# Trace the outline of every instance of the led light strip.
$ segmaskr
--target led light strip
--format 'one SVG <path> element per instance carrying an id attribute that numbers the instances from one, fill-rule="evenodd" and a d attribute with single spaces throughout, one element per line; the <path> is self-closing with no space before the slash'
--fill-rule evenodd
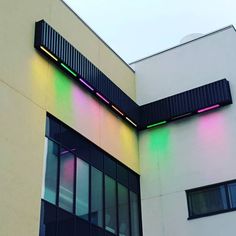
<path id="1" fill-rule="evenodd" d="M 117 108 L 113 105 L 112 104 L 112 108 L 117 111 L 120 115 L 124 116 L 124 114 Z"/>
<path id="2" fill-rule="evenodd" d="M 39 47 L 45 52 L 45 53 L 51 57 L 56 61 L 58 61 L 58 59 L 51 53 L 42 46 Z"/>
<path id="3" fill-rule="evenodd" d="M 133 126 L 137 127 L 137 123 L 136 125 L 132 120 L 127 117 L 125 117 L 127 121 L 128 120 Z"/>
<path id="4" fill-rule="evenodd" d="M 178 116 L 175 117 L 171 119 L 173 120 L 180 119 L 180 118 L 184 118 L 184 117 L 192 115 L 192 113 L 188 113 Z"/>
<path id="5" fill-rule="evenodd" d="M 96 92 L 96 95 L 102 99 L 102 100 L 108 104 L 110 104 L 110 102 L 100 94 L 101 93 Z"/>
<path id="6" fill-rule="evenodd" d="M 93 88 L 82 79 L 80 78 L 79 80 L 88 88 L 92 91 L 94 91 L 94 88 Z"/>
<path id="7" fill-rule="evenodd" d="M 218 108 L 219 107 L 221 106 L 218 104 L 215 105 L 201 109 L 196 112 L 200 113 L 214 109 Z"/>
<path id="8" fill-rule="evenodd" d="M 62 68 L 63 67 L 74 76 L 75 76 L 76 78 L 77 74 L 69 68 L 63 63 L 61 63 Z"/>
<path id="9" fill-rule="evenodd" d="M 158 123 L 147 126 L 147 128 L 151 128 L 157 126 L 162 125 L 167 123 L 167 121 L 160 121 L 162 122 L 158 122 Z"/>

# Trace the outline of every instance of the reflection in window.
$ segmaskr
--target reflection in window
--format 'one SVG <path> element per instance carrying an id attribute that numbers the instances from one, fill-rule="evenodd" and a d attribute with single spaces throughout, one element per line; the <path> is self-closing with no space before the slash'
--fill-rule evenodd
<path id="1" fill-rule="evenodd" d="M 45 179 L 42 194 L 42 198 L 47 201 L 53 204 L 56 204 L 56 191 L 57 187 L 58 159 L 58 155 L 59 149 L 58 145 L 50 140 L 46 139 L 47 156 L 46 157 L 45 175 Z"/>
<path id="2" fill-rule="evenodd" d="M 139 236 L 140 231 L 139 212 L 138 202 L 138 198 L 137 194 L 131 191 L 130 192 L 130 207 L 131 223 L 131 228 L 132 236 Z"/>
<path id="3" fill-rule="evenodd" d="M 93 167 L 91 169 L 91 222 L 96 225 L 100 227 L 103 227 L 103 177 L 102 172 Z"/>
<path id="4" fill-rule="evenodd" d="M 228 184 L 228 188 L 229 194 L 230 204 L 232 208 L 236 208 L 236 183 L 230 183 L 232 184 Z"/>
<path id="5" fill-rule="evenodd" d="M 129 212 L 128 195 L 128 189 L 122 185 L 120 184 L 118 184 L 118 205 L 119 223 L 119 235 L 122 236 L 128 236 L 129 234 Z"/>
<path id="6" fill-rule="evenodd" d="M 60 149 L 60 175 L 59 194 L 59 207 L 60 207 L 70 212 L 73 212 L 73 198 L 74 178 L 74 164 L 75 158 L 73 154 L 68 151 L 64 149 Z"/>
<path id="7" fill-rule="evenodd" d="M 76 186 L 76 215 L 83 219 L 88 220 L 89 208 L 89 165 L 85 162 L 78 158 L 77 157 L 77 161 Z"/>
<path id="8" fill-rule="evenodd" d="M 105 176 L 105 229 L 110 232 L 116 234 L 117 229 L 116 228 L 116 219 L 117 221 L 116 214 L 116 181 L 111 178 L 107 176 Z"/>

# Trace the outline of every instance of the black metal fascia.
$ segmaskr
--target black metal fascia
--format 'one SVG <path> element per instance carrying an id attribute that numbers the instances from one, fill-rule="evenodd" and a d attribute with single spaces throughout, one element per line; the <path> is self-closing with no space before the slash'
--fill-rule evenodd
<path id="1" fill-rule="evenodd" d="M 43 20 L 36 22 L 35 36 L 35 40 L 34 44 L 35 48 L 52 61 L 61 69 L 101 101 L 109 108 L 123 119 L 131 124 L 139 130 L 153 127 L 159 124 L 162 124 L 173 121 L 180 118 L 197 114 L 199 110 L 216 105 L 219 106 L 224 106 L 232 103 L 230 88 L 229 83 L 225 78 L 221 80 L 196 88 L 150 103 L 145 105 L 139 106 L 103 73 L 65 39 Z M 80 82 L 81 78 L 88 86 Z M 63 63 L 68 69 L 63 68 L 62 63 Z M 98 92 L 105 100 L 98 96 Z"/>

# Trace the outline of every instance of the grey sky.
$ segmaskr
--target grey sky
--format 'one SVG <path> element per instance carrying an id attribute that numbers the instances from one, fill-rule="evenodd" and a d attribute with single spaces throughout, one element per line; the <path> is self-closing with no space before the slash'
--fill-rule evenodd
<path id="1" fill-rule="evenodd" d="M 109 46 L 123 58 L 128 63 L 133 61 L 158 52 L 165 49 L 178 44 L 181 39 L 188 34 L 195 33 L 207 33 L 231 24 L 236 24 L 236 0 L 145 0 L 121 0 L 117 1 L 111 0 L 64 0 Z"/>

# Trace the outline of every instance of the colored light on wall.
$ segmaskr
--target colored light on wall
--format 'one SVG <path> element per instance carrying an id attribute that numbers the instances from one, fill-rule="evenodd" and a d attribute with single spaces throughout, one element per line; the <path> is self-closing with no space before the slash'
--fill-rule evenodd
<path id="1" fill-rule="evenodd" d="M 157 126 L 162 125 L 167 123 L 167 121 L 160 121 L 162 122 L 158 122 L 158 123 L 147 126 L 147 128 L 151 128 Z"/>
<path id="2" fill-rule="evenodd" d="M 117 111 L 120 115 L 124 116 L 124 115 L 119 109 L 112 105 L 112 108 Z"/>
<path id="3" fill-rule="evenodd" d="M 82 79 L 79 79 L 83 84 L 91 90 L 94 91 L 94 89 Z"/>
<path id="4" fill-rule="evenodd" d="M 221 106 L 218 104 L 215 105 L 201 109 L 196 112 L 200 113 L 214 109 L 218 108 L 219 107 Z"/>
<path id="5" fill-rule="evenodd" d="M 102 100 L 108 104 L 110 103 L 107 99 L 103 97 L 100 93 L 96 92 L 96 95 L 102 99 Z"/>
<path id="6" fill-rule="evenodd" d="M 40 46 L 40 47 L 45 53 L 51 57 L 56 61 L 58 61 L 58 59 L 52 54 L 42 46 Z"/>
<path id="7" fill-rule="evenodd" d="M 64 64 L 62 63 L 61 62 L 61 66 L 64 68 L 74 76 L 76 77 L 78 75 L 74 72 Z"/>
<path id="8" fill-rule="evenodd" d="M 126 120 L 127 120 L 133 125 L 136 127 L 138 126 L 131 120 L 127 117 L 126 116 Z"/>

